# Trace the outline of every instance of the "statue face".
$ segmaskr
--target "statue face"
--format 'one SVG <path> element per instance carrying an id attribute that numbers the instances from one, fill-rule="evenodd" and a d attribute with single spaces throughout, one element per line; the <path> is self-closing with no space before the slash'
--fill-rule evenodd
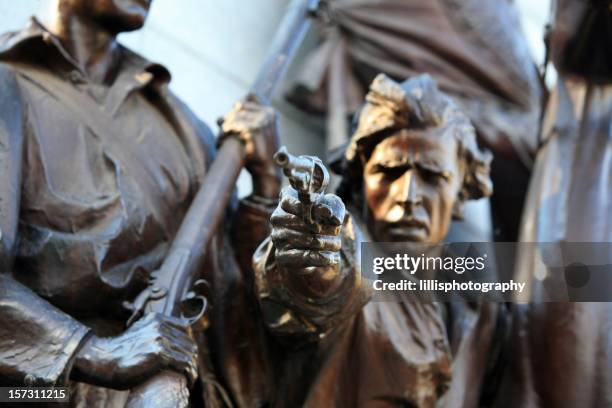
<path id="1" fill-rule="evenodd" d="M 62 0 L 62 5 L 77 14 L 90 19 L 98 23 L 104 28 L 117 33 L 131 31 L 141 28 L 144 24 L 149 11 L 152 0 Z"/>
<path id="2" fill-rule="evenodd" d="M 437 243 L 442 241 L 448 232 L 455 204 L 462 185 L 464 173 L 464 162 L 458 158 L 458 144 L 454 137 L 434 134 L 444 131 L 440 129 L 430 129 L 424 131 L 403 130 L 392 136 L 385 139 L 376 146 L 364 168 L 364 190 L 367 207 L 368 226 L 374 238 L 379 242 L 406 241 L 429 243 Z"/>

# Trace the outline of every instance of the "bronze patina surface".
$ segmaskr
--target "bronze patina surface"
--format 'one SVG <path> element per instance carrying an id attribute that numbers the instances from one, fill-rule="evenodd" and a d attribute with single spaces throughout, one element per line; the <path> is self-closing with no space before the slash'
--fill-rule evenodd
<path id="1" fill-rule="evenodd" d="M 426 74 L 399 84 L 381 74 L 372 84 L 341 167 L 344 177 L 340 192 L 351 210 L 350 215 L 337 195 L 319 193 L 311 210 L 295 188 L 302 175 L 289 172 L 292 187 L 282 190 L 280 204 L 272 216 L 272 235 L 260 247 L 255 257 L 257 294 L 263 318 L 272 336 L 285 346 L 285 358 L 273 367 L 278 377 L 290 380 L 277 403 L 281 406 L 409 406 L 432 407 L 440 403 L 450 385 L 451 359 L 443 311 L 439 304 L 418 302 L 404 294 L 401 302 L 368 302 L 370 292 L 363 284 L 356 258 L 360 241 L 383 240 L 439 243 L 445 236 L 452 216 L 460 216 L 462 202 L 491 194 L 492 188 L 489 173 L 490 153 L 481 151 L 476 144 L 475 132 L 467 117 L 450 98 L 438 90 L 434 81 Z M 310 211 L 315 222 L 311 225 L 304 211 Z"/>
<path id="2" fill-rule="evenodd" d="M 75 392 L 71 401 L 77 406 L 124 406 L 129 389 L 165 368 L 178 371 L 194 381 L 199 367 L 200 393 L 212 395 L 213 371 L 203 337 L 191 338 L 186 327 L 172 319 L 151 313 L 125 330 L 128 313 L 123 306 L 147 286 L 149 274 L 159 266 L 190 203 L 215 156 L 214 136 L 168 88 L 170 75 L 163 66 L 149 62 L 115 42 L 118 33 L 141 28 L 148 13 L 150 1 L 98 2 L 59 0 L 55 21 L 48 30 L 35 20 L 25 31 L 3 35 L 0 52 L 0 71 L 2 86 L 0 124 L 0 227 L 2 234 L 0 253 L 0 378 L 3 385 L 50 385 L 70 383 Z M 238 259 L 250 259 L 253 249 L 265 236 L 270 207 L 278 194 L 278 177 L 267 149 L 274 149 L 266 135 L 275 134 L 275 119 L 261 106 L 247 102 L 238 105 L 223 129 L 238 136 L 248 144 L 246 164 L 256 180 L 253 195 L 227 211 L 231 222 L 219 232 L 204 263 L 208 271 L 224 270 L 231 282 L 239 282 Z M 242 234 L 237 250 L 232 250 L 229 235 L 229 225 L 241 225 L 248 234 Z M 216 310 L 209 318 L 216 323 L 224 313 L 224 296 L 212 302 Z M 196 343 L 200 343 L 200 359 L 196 359 Z M 224 348 L 233 342 L 224 336 Z"/>
<path id="3" fill-rule="evenodd" d="M 559 73 L 558 84 L 550 99 L 546 112 L 543 138 L 545 142 L 537 157 L 524 214 L 520 240 L 524 242 L 563 242 L 612 243 L 612 65 L 609 51 L 612 46 L 612 12 L 609 1 L 558 0 L 550 35 L 550 49 L 551 59 Z M 612 359 L 612 305 L 608 303 L 575 303 L 569 302 L 539 303 L 545 298 L 546 286 L 552 281 L 537 246 L 526 248 L 518 254 L 516 273 L 518 278 L 528 283 L 531 305 L 515 305 L 511 357 L 503 387 L 497 402 L 500 406 L 561 407 L 612 407 Z M 612 282 L 609 278 L 600 284 L 610 290 Z M 608 252 L 602 259 L 611 259 Z"/>

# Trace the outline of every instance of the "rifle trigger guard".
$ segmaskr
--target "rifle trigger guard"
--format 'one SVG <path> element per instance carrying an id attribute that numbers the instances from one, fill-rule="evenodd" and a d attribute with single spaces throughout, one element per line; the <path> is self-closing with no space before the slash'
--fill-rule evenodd
<path id="1" fill-rule="evenodd" d="M 205 330 L 209 324 L 208 320 L 205 316 L 208 306 L 208 301 L 206 297 L 201 295 L 195 295 L 185 298 L 181 303 L 180 308 L 181 318 L 185 323 L 187 325 L 198 331 Z"/>
<path id="2" fill-rule="evenodd" d="M 181 319 L 188 325 L 197 330 L 203 330 L 207 328 L 209 322 L 206 314 L 208 307 L 207 293 L 211 289 L 209 284 L 205 279 L 200 279 L 193 283 L 191 291 L 189 291 L 181 302 L 180 307 Z"/>

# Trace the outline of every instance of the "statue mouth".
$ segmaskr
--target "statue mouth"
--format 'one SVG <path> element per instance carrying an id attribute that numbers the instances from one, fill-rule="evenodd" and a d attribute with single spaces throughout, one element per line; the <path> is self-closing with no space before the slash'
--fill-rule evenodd
<path id="1" fill-rule="evenodd" d="M 387 227 L 387 231 L 391 234 L 397 236 L 405 236 L 409 237 L 414 235 L 416 232 L 420 235 L 424 233 L 428 233 L 429 229 L 428 225 L 424 221 L 411 217 L 410 217 L 391 224 Z"/>
<path id="2" fill-rule="evenodd" d="M 420 228 L 428 230 L 428 228 L 427 223 L 423 221 L 413 217 L 411 217 L 401 220 L 393 225 L 394 228 Z"/>

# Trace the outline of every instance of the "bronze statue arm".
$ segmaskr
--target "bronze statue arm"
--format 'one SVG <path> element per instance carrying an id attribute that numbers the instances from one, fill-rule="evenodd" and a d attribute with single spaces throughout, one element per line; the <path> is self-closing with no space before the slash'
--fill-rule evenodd
<path id="1" fill-rule="evenodd" d="M 253 194 L 239 201 L 240 202 L 232 224 L 231 235 L 233 245 L 240 268 L 243 273 L 252 275 L 252 259 L 255 252 L 259 245 L 270 235 L 271 231 L 269 220 L 278 203 L 278 199 L 269 199 Z M 252 278 L 248 278 L 246 282 L 252 282 Z"/>
<path id="2" fill-rule="evenodd" d="M 237 137 L 244 143 L 246 151 L 246 168 L 251 175 L 253 190 L 249 196 L 241 200 L 237 211 L 232 218 L 231 236 L 241 270 L 248 274 L 252 273 L 251 264 L 253 254 L 258 246 L 270 233 L 269 219 L 277 205 L 281 182 L 280 172 L 273 163 L 272 156 L 277 149 L 279 139 L 277 118 L 274 109 L 261 103 L 255 96 L 251 95 L 235 104 L 220 122 L 221 132 L 219 139 L 221 144 L 228 137 Z"/>
<path id="3" fill-rule="evenodd" d="M 281 181 L 280 171 L 274 165 L 272 158 L 279 145 L 279 133 L 276 113 L 273 108 L 265 105 L 254 95 L 250 95 L 235 104 L 232 108 L 219 122 L 221 130 L 219 141 L 220 146 L 227 138 L 236 137 L 242 141 L 245 147 L 245 167 L 252 177 L 253 196 L 268 199 L 277 199 L 280 191 Z"/>
<path id="4" fill-rule="evenodd" d="M 322 193 L 329 179 L 327 170 L 318 158 L 310 156 L 294 157 L 283 147 L 275 156 L 276 163 L 282 167 L 291 184 L 281 192 L 280 202 L 271 217 L 272 231 L 270 237 L 257 251 L 254 260 L 256 291 L 264 318 L 269 329 L 277 335 L 293 338 L 298 337 L 315 340 L 323 338 L 348 321 L 361 309 L 367 298 L 362 286 L 359 272 L 355 266 L 355 229 L 341 199 L 335 195 Z"/>
<path id="5" fill-rule="evenodd" d="M 15 72 L 5 65 L 0 63 L 0 84 L 2 84 L 2 92 L 0 92 L 0 273 L 6 273 L 12 270 L 14 261 L 20 205 L 20 199 L 24 129 L 23 123 L 25 107 L 23 103 Z"/>
<path id="6" fill-rule="evenodd" d="M 253 262 L 255 274 L 255 290 L 263 317 L 268 328 L 275 336 L 292 344 L 300 344 L 305 341 L 316 341 L 329 335 L 334 331 L 345 326 L 357 315 L 368 300 L 368 294 L 362 285 L 360 272 L 355 259 L 357 252 L 352 218 L 348 214 L 340 231 L 339 239 L 341 248 L 337 254 L 337 264 L 325 267 L 288 267 L 278 260 L 279 253 L 272 237 L 267 238 L 256 251 Z"/>
<path id="7" fill-rule="evenodd" d="M 58 310 L 25 287 L 6 274 L 0 274 L 0 383 L 23 386 L 29 384 L 41 386 L 48 386 L 62 383 L 67 379 L 74 356 L 79 346 L 87 335 L 89 329 L 64 313 Z"/>
<path id="8" fill-rule="evenodd" d="M 89 330 L 72 318 L 56 309 L 29 289 L 15 281 L 12 277 L 16 248 L 17 232 L 19 217 L 24 129 L 25 106 L 23 103 L 15 72 L 5 65 L 0 64 L 0 83 L 3 89 L 0 95 L 0 383 L 4 384 L 25 385 L 29 383 L 40 385 L 51 385 L 61 381 L 63 375 L 67 375 L 67 369 L 77 348 Z"/>

